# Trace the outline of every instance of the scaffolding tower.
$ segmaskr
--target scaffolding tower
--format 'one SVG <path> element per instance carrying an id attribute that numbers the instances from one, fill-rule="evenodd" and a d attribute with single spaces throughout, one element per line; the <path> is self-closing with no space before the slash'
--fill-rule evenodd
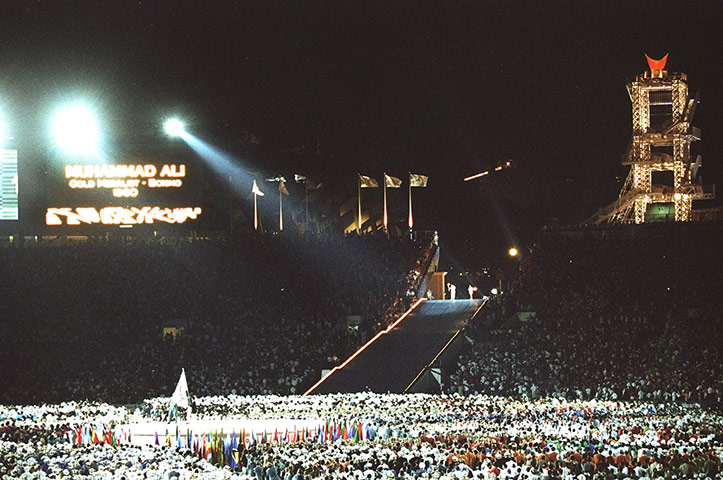
<path id="1" fill-rule="evenodd" d="M 687 77 L 684 73 L 670 73 L 665 70 L 667 53 L 661 60 L 654 60 L 646 55 L 650 70 L 636 76 L 627 86 L 632 106 L 632 137 L 627 150 L 622 159 L 622 165 L 630 165 L 630 170 L 616 202 L 598 212 L 586 223 L 645 223 L 646 212 L 652 203 L 664 203 L 673 207 L 675 222 L 689 221 L 693 200 L 715 198 L 715 192 L 695 183 L 702 157 L 691 160 L 691 143 L 701 139 L 700 129 L 690 125 L 699 98 L 689 99 Z"/>

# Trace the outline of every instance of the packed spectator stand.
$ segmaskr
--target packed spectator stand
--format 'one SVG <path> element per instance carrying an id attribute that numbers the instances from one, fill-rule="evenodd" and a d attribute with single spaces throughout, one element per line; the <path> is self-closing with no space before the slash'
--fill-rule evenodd
<path id="1" fill-rule="evenodd" d="M 0 298 L 9 332 L 1 357 L 8 369 L 0 382 L 0 401 L 14 403 L 89 399 L 132 404 L 162 394 L 183 366 L 193 373 L 190 388 L 199 395 L 236 393 L 240 394 L 301 393 L 318 380 L 321 371 L 354 351 L 359 342 L 387 324 L 409 307 L 435 247 L 431 235 L 419 235 L 418 241 L 371 236 L 328 239 L 305 238 L 253 237 L 244 241 L 167 239 L 160 241 L 104 242 L 65 246 L 44 246 L 0 249 Z M 344 315 L 358 315 L 368 320 L 352 333 L 340 323 Z M 161 335 L 163 326 L 184 324 L 184 333 L 174 339 Z"/>
<path id="2" fill-rule="evenodd" d="M 611 228 L 543 231 L 522 267 L 518 281 L 510 295 L 497 301 L 484 320 L 469 327 L 466 348 L 446 388 L 451 392 L 470 393 L 475 392 L 536 398 L 542 396 L 612 400 L 687 401 L 721 404 L 723 392 L 722 352 L 723 338 L 723 276 L 719 267 L 723 264 L 723 231 L 720 224 L 664 225 L 631 228 Z"/>

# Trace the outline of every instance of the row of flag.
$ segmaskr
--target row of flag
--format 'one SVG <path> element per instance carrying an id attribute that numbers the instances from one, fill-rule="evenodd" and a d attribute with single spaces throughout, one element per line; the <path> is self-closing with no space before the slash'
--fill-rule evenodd
<path id="1" fill-rule="evenodd" d="M 374 177 L 358 174 L 358 202 L 357 229 L 361 232 L 362 224 L 361 188 L 379 188 L 379 183 Z M 409 211 L 408 224 L 410 231 L 413 226 L 412 197 L 411 191 L 413 187 L 426 187 L 428 182 L 428 176 L 420 174 L 409 173 Z M 279 199 L 279 231 L 283 231 L 283 195 L 290 195 L 286 186 L 287 180 L 282 175 L 266 179 L 266 181 L 278 183 Z M 403 181 L 399 178 L 384 173 L 384 206 L 383 225 L 386 233 L 388 225 L 387 204 L 386 188 L 401 188 Z M 305 191 L 306 221 L 309 221 L 308 204 L 308 191 L 320 189 L 324 184 L 313 182 L 303 175 L 294 174 L 295 183 L 305 183 Z M 259 230 L 258 197 L 265 195 L 254 178 L 252 189 L 254 197 L 254 229 Z"/>
<path id="2" fill-rule="evenodd" d="M 294 179 L 296 183 L 303 183 L 306 190 L 317 190 L 323 187 L 324 183 L 317 183 L 310 180 L 305 175 L 294 174 Z M 280 193 L 288 196 L 289 192 L 287 186 L 287 179 L 283 176 L 277 176 L 275 177 L 267 178 L 266 181 L 278 183 L 278 190 Z M 252 192 L 254 195 L 263 196 L 265 195 L 254 179 L 252 188 Z"/>
<path id="3" fill-rule="evenodd" d="M 295 425 L 293 430 L 286 430 L 282 433 L 275 429 L 273 435 L 266 432 L 246 434 L 245 428 L 237 435 L 234 429 L 230 435 L 224 434 L 223 430 L 193 435 L 191 430 L 187 430 L 184 440 L 177 426 L 174 439 L 167 429 L 163 441 L 156 431 L 154 442 L 157 446 L 163 444 L 169 447 L 179 449 L 186 448 L 190 450 L 199 458 L 204 459 L 215 465 L 236 468 L 239 461 L 239 452 L 254 445 L 271 443 L 275 444 L 305 442 L 316 442 L 322 444 L 331 442 L 348 441 L 356 442 L 375 438 L 375 431 L 372 425 L 356 421 L 333 422 L 327 420 L 325 424 L 320 425 L 316 428 L 297 428 Z"/>
<path id="4" fill-rule="evenodd" d="M 428 176 L 410 173 L 409 176 L 409 187 L 426 187 L 428 182 Z M 379 188 L 379 182 L 372 177 L 359 174 L 359 182 L 361 188 Z M 388 175 L 385 172 L 384 177 L 384 186 L 387 188 L 401 188 L 402 184 L 402 180 L 400 178 Z"/>
<path id="5" fill-rule="evenodd" d="M 130 429 L 124 429 L 117 431 L 111 428 L 105 429 L 101 427 L 96 428 L 92 426 L 87 425 L 85 426 L 79 426 L 72 429 L 68 432 L 69 442 L 75 445 L 107 444 L 113 446 L 117 446 L 123 444 L 131 444 L 131 433 Z"/>
<path id="6" fill-rule="evenodd" d="M 361 188 L 379 188 L 379 183 L 376 179 L 364 175 L 358 174 L 358 202 L 357 225 L 357 231 L 361 232 L 363 222 L 362 217 Z M 412 187 L 426 187 L 428 182 L 428 176 L 420 174 L 409 173 L 409 190 L 408 194 L 409 200 L 408 202 L 409 206 L 408 225 L 410 232 L 413 227 L 412 192 Z M 387 232 L 388 224 L 387 199 L 387 188 L 401 188 L 403 182 L 400 178 L 388 175 L 384 172 L 384 179 L 383 183 L 384 187 L 383 202 L 383 223 L 384 231 Z"/>
<path id="7" fill-rule="evenodd" d="M 410 173 L 409 176 L 409 187 L 426 187 L 428 182 L 428 176 Z M 305 176 L 298 174 L 294 174 L 296 183 L 304 183 L 307 190 L 317 190 L 325 185 L 322 183 L 316 183 L 311 181 Z M 379 188 L 379 183 L 376 179 L 369 176 L 358 174 L 359 182 L 361 188 Z M 287 179 L 282 176 L 271 177 L 266 179 L 267 182 L 277 182 L 279 192 L 288 196 L 289 194 L 287 187 Z M 384 173 L 384 185 L 388 188 L 401 188 L 403 182 L 400 178 L 388 175 Z M 253 179 L 252 194 L 259 196 L 264 196 L 265 194 Z"/>

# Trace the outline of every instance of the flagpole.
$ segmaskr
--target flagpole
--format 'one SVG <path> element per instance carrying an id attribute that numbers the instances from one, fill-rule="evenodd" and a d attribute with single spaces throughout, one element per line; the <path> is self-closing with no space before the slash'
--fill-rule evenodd
<path id="1" fill-rule="evenodd" d="M 282 199 L 281 182 L 279 184 L 279 203 L 280 207 L 279 218 L 279 232 L 283 231 L 283 203 Z"/>
<path id="2" fill-rule="evenodd" d="M 387 208 L 387 175 L 388 174 L 384 173 L 384 180 L 383 178 L 384 186 L 383 196 L 384 210 L 383 215 L 384 233 L 388 233 L 387 227 L 388 223 Z"/>
<path id="3" fill-rule="evenodd" d="M 361 179 L 359 175 L 359 173 L 357 177 L 358 189 L 358 207 L 357 228 L 357 233 L 360 234 L 362 225 L 361 220 L 362 209 L 361 208 Z"/>
<path id="4" fill-rule="evenodd" d="M 411 179 L 411 175 L 409 175 L 410 179 L 409 184 L 409 217 L 408 222 L 409 230 L 411 231 L 413 227 L 413 223 L 412 204 L 412 194 Z"/>
<path id="5" fill-rule="evenodd" d="M 309 224 L 309 218 L 308 197 L 308 178 L 304 180 L 305 190 L 305 201 L 306 221 L 306 227 L 308 230 Z"/>
<path id="6" fill-rule="evenodd" d="M 257 203 L 257 195 L 258 194 L 254 193 L 254 226 L 255 230 L 258 230 L 258 222 Z"/>

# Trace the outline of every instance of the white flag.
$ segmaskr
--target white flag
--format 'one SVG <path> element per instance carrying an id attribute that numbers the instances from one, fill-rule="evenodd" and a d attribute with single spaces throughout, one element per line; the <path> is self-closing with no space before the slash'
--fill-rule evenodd
<path id="1" fill-rule="evenodd" d="M 188 400 L 189 393 L 188 390 L 187 381 L 184 368 L 182 371 L 177 385 L 173 394 L 171 398 L 171 404 L 175 405 L 181 409 L 187 409 L 189 405 Z"/>
<path id="2" fill-rule="evenodd" d="M 255 178 L 253 182 L 252 193 L 259 196 L 264 196 L 264 194 L 259 188 L 256 183 Z"/>

